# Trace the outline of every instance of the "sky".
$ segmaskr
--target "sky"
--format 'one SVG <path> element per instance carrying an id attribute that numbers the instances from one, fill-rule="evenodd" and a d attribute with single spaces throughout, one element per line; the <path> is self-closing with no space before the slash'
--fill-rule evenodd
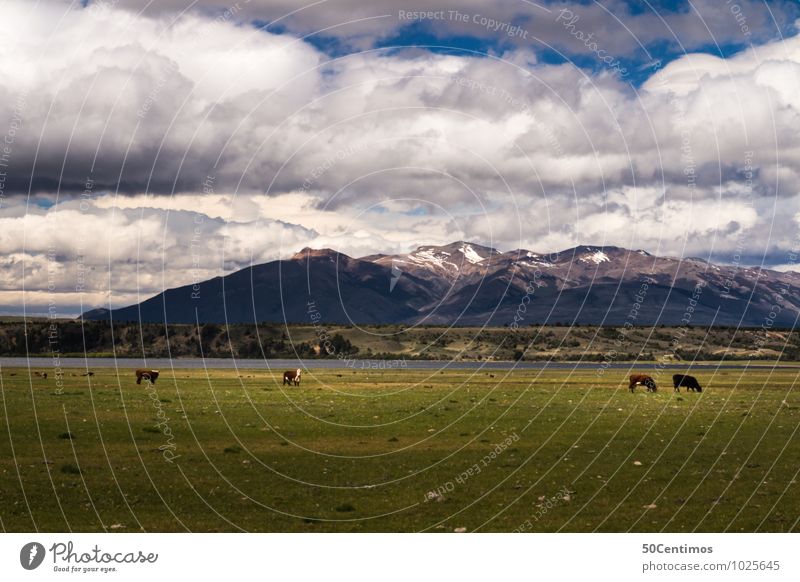
<path id="1" fill-rule="evenodd" d="M 287 0 L 184 0 L 134 1 L 0 0 L 0 299 L 0 313 L 74 315 L 90 308 L 128 305 L 167 289 L 291 255 L 304 247 L 330 247 L 354 256 L 410 251 L 418 246 L 466 240 L 505 250 L 559 251 L 581 244 L 622 246 L 661 255 L 702 257 L 720 263 L 797 270 L 800 155 L 800 8 L 795 0 L 589 1 L 322 0 L 303 4 Z"/>

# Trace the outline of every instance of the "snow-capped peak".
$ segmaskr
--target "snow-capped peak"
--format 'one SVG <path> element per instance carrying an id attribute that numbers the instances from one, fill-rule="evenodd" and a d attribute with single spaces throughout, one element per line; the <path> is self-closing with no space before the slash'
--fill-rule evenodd
<path id="1" fill-rule="evenodd" d="M 599 265 L 601 263 L 606 262 L 610 262 L 610 258 L 603 252 L 599 250 L 587 257 L 583 257 L 579 260 L 586 262 L 590 261 L 594 263 Z"/>
<path id="2" fill-rule="evenodd" d="M 485 259 L 482 257 L 473 249 L 471 245 L 465 244 L 460 247 L 459 250 L 470 263 L 474 264 L 482 262 Z"/>

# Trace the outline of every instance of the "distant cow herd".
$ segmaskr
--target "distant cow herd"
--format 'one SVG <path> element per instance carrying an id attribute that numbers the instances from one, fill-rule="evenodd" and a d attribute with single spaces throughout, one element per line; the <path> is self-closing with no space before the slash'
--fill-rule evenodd
<path id="1" fill-rule="evenodd" d="M 693 376 L 685 374 L 676 374 L 672 376 L 674 392 L 680 392 L 680 387 L 685 387 L 687 391 L 702 392 L 702 388 L 697 379 Z M 652 376 L 644 374 L 632 374 L 629 379 L 629 390 L 633 393 L 638 385 L 644 386 L 648 392 L 657 392 L 657 385 Z M 137 384 L 141 384 L 143 379 L 154 384 L 159 376 L 159 370 L 137 369 L 135 372 Z M 299 369 L 286 371 L 283 374 L 283 385 L 290 385 L 299 386 L 303 370 Z"/>
<path id="2" fill-rule="evenodd" d="M 154 384 L 159 376 L 159 370 L 140 369 L 135 370 L 136 382 L 137 384 L 141 384 L 142 380 L 148 381 L 152 384 Z M 283 373 L 283 385 L 287 384 L 296 386 L 300 386 L 301 374 L 302 370 L 298 368 L 299 369 L 287 371 Z"/>
<path id="3" fill-rule="evenodd" d="M 687 391 L 702 392 L 703 390 L 697 379 L 693 376 L 686 374 L 676 374 L 672 376 L 674 392 L 680 392 L 680 387 L 685 387 Z M 635 390 L 636 386 L 644 386 L 647 392 L 657 392 L 657 384 L 652 376 L 644 374 L 634 374 L 629 377 L 629 389 L 632 394 Z M 159 371 L 151 369 L 135 369 L 136 383 L 141 384 L 143 380 L 154 385 L 159 376 Z M 302 371 L 300 368 L 283 372 L 283 385 L 289 385 L 299 386 L 301 378 Z M 44 379 L 47 379 L 47 372 L 34 372 L 34 374 Z M 92 371 L 82 375 L 93 375 Z"/>
<path id="4" fill-rule="evenodd" d="M 686 387 L 687 391 L 702 392 L 702 388 L 698 381 L 695 377 L 685 374 L 676 374 L 672 376 L 674 392 L 680 392 L 680 386 Z M 634 392 L 637 385 L 641 385 L 645 387 L 648 392 L 657 392 L 657 385 L 655 381 L 651 376 L 644 374 L 632 374 L 629 379 L 629 391 Z M 136 383 L 140 384 L 143 379 L 148 381 L 154 384 L 159 376 L 159 370 L 136 369 L 135 373 L 136 377 Z M 302 371 L 300 368 L 283 372 L 283 385 L 290 385 L 299 386 L 301 378 Z"/>
<path id="5" fill-rule="evenodd" d="M 672 376 L 674 392 L 680 392 L 680 386 L 686 387 L 687 391 L 702 392 L 702 388 L 696 378 L 692 376 L 684 374 L 676 374 Z M 657 386 L 655 381 L 651 376 L 643 374 L 634 374 L 630 376 L 629 389 L 633 393 L 636 386 L 641 385 L 645 386 L 648 392 L 653 392 L 657 391 Z"/>
<path id="6" fill-rule="evenodd" d="M 155 384 L 160 374 L 159 370 L 149 369 L 135 369 L 136 384 L 140 385 L 144 379 L 144 381 L 153 385 Z M 299 369 L 287 371 L 283 373 L 283 385 L 290 385 L 299 386 L 300 384 L 302 370 L 298 368 Z M 48 378 L 47 372 L 34 371 L 34 375 L 44 379 Z M 94 372 L 89 372 L 82 374 L 84 376 L 93 376 Z"/>

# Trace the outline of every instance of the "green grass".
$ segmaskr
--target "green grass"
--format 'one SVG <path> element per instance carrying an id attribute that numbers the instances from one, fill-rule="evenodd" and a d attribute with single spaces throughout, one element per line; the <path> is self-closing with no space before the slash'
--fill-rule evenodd
<path id="1" fill-rule="evenodd" d="M 60 392 L 52 379 L 29 378 L 27 370 L 3 369 L 0 396 L 0 525 L 4 531 L 99 531 L 118 523 L 121 531 L 452 531 L 463 526 L 469 531 L 733 531 L 799 531 L 800 400 L 794 388 L 795 372 L 726 370 L 697 374 L 707 391 L 676 395 L 668 385 L 673 369 L 661 373 L 658 393 L 629 393 L 621 371 L 608 370 L 600 379 L 591 370 L 578 373 L 524 371 L 500 372 L 397 370 L 376 371 L 310 370 L 300 387 L 282 388 L 278 373 L 219 370 L 163 370 L 153 393 L 136 384 L 132 371 L 97 370 L 94 378 L 66 375 Z"/>

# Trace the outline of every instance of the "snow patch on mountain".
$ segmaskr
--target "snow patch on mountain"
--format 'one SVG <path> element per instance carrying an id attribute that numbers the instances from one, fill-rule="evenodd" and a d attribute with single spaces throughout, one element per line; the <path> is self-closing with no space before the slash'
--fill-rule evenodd
<path id="1" fill-rule="evenodd" d="M 458 270 L 458 266 L 451 262 L 444 260 L 451 255 L 444 251 L 435 252 L 431 249 L 422 249 L 422 248 L 408 256 L 409 260 L 420 265 L 433 266 L 448 270 L 452 268 Z"/>
<path id="2" fill-rule="evenodd" d="M 588 262 L 593 262 L 598 265 L 604 262 L 610 262 L 610 258 L 603 251 L 597 251 L 588 257 L 582 257 L 579 261 Z"/>
<path id="3" fill-rule="evenodd" d="M 513 264 L 518 266 L 529 267 L 552 267 L 552 264 L 547 262 L 529 259 L 524 259 L 514 262 Z"/>
<path id="4" fill-rule="evenodd" d="M 460 247 L 459 251 L 465 256 L 466 260 L 473 264 L 481 263 L 485 258 L 480 256 L 473 248 L 471 245 L 466 244 Z"/>
<path id="5" fill-rule="evenodd" d="M 525 256 L 527 257 L 521 260 L 514 263 L 524 266 L 545 267 L 552 267 L 553 265 L 550 260 L 543 256 L 539 254 L 528 251 Z"/>

